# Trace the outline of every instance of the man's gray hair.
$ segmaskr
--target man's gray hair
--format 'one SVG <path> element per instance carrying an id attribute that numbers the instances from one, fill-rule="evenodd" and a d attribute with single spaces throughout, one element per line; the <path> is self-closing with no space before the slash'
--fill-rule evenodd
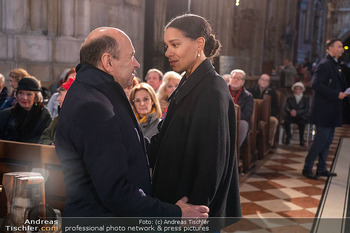
<path id="1" fill-rule="evenodd" d="M 231 79 L 236 73 L 237 75 L 237 73 L 242 75 L 242 79 L 245 80 L 246 78 L 246 74 L 243 70 L 239 69 L 235 69 L 233 70 L 232 70 L 230 74 L 231 75 Z"/>

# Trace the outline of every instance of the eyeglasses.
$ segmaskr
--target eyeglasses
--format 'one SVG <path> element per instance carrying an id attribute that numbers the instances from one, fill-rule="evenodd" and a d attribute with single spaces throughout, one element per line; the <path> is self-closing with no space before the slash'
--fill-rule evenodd
<path id="1" fill-rule="evenodd" d="M 264 79 L 260 79 L 261 81 L 266 82 L 270 82 L 270 80 Z"/>
<path id="2" fill-rule="evenodd" d="M 243 78 L 241 77 L 237 77 L 235 76 L 231 78 L 234 80 L 243 80 Z"/>
<path id="3" fill-rule="evenodd" d="M 150 102 L 150 98 L 143 98 L 142 100 L 140 99 L 134 99 L 133 101 L 136 105 L 140 105 L 142 101 L 144 104 L 148 104 Z"/>

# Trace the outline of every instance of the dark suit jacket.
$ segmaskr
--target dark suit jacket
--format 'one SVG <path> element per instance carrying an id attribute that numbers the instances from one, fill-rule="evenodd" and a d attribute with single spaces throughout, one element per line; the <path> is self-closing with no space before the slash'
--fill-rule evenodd
<path id="1" fill-rule="evenodd" d="M 343 100 L 338 99 L 339 93 L 344 91 L 346 87 L 346 81 L 344 76 L 340 71 L 340 65 L 329 55 L 319 63 L 316 69 L 312 81 L 312 87 L 314 90 L 314 94 L 311 106 L 310 123 L 314 124 L 318 126 L 327 127 L 337 127 L 342 125 L 343 107 Z"/>
<path id="2" fill-rule="evenodd" d="M 237 100 L 237 104 L 240 106 L 241 110 L 241 120 L 244 120 L 250 123 L 250 119 L 253 112 L 254 103 L 254 99 L 251 93 L 248 91 L 243 87 L 243 89 Z"/>
<path id="3" fill-rule="evenodd" d="M 277 117 L 279 116 L 280 111 L 278 103 L 277 95 L 274 89 L 270 87 L 267 87 L 262 93 L 258 85 L 254 87 L 256 88 L 250 89 L 249 88 L 249 92 L 253 95 L 254 98 L 259 99 L 263 99 L 264 95 L 266 94 L 271 96 L 271 115 Z"/>
<path id="4" fill-rule="evenodd" d="M 209 217 L 237 217 L 241 216 L 240 198 L 238 186 L 237 157 L 235 151 L 236 132 L 235 107 L 225 82 L 215 71 L 209 60 L 205 60 L 191 75 L 187 80 L 184 76 L 177 88 L 170 97 L 170 104 L 158 136 L 158 147 L 156 153 L 157 157 L 153 179 L 154 195 L 161 200 L 172 203 L 183 196 L 189 196 L 189 203 L 207 205 L 210 209 Z"/>
<path id="5" fill-rule="evenodd" d="M 95 217 L 112 216 L 181 216 L 181 209 L 177 206 L 164 203 L 149 196 L 151 192 L 151 184 L 148 163 L 145 151 L 143 135 L 127 98 L 121 86 L 115 82 L 112 76 L 90 65 L 84 64 L 78 66 L 76 79 L 67 93 L 59 118 L 56 134 L 56 150 L 63 167 L 66 189 L 66 204 L 64 210 L 64 216 L 73 217 L 91 216 Z"/>

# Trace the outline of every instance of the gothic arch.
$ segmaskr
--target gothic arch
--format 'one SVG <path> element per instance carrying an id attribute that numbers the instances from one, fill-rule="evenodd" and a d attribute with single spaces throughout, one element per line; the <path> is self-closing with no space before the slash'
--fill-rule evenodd
<path id="1" fill-rule="evenodd" d="M 344 42 L 349 39 L 350 39 L 350 30 L 349 30 L 345 32 L 340 34 L 338 37 L 339 38 Z"/>

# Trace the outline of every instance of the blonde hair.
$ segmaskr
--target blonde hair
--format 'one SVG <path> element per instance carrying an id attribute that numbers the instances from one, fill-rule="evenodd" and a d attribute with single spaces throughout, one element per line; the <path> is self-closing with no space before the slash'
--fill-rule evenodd
<path id="1" fill-rule="evenodd" d="M 18 68 L 11 70 L 9 74 L 9 77 L 13 79 L 18 83 L 21 79 L 27 76 L 30 76 L 28 72 L 25 69 L 21 68 Z"/>
<path id="2" fill-rule="evenodd" d="M 161 118 L 162 114 L 162 113 L 158 99 L 154 90 L 149 84 L 145 83 L 140 83 L 133 87 L 130 94 L 129 101 L 131 104 L 135 112 L 137 112 L 135 107 L 134 100 L 136 92 L 140 90 L 145 90 L 150 96 L 153 103 L 152 109 L 153 108 L 155 108 L 157 118 Z"/>
<path id="3" fill-rule="evenodd" d="M 181 78 L 182 78 L 181 75 L 174 71 L 170 71 L 166 73 L 165 73 L 163 77 L 163 81 L 158 91 L 157 96 L 159 100 L 162 100 L 167 98 L 170 96 L 166 96 L 165 90 L 166 86 L 170 81 L 170 80 L 174 79 L 180 82 Z"/>

